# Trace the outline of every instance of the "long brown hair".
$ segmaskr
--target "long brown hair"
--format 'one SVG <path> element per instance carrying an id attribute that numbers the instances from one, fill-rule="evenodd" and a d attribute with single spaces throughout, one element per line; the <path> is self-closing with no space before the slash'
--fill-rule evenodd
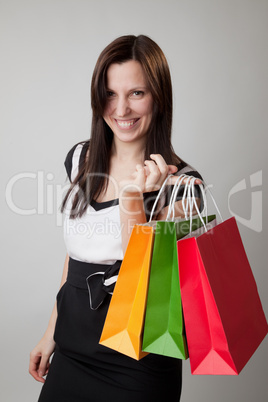
<path id="1" fill-rule="evenodd" d="M 81 167 L 77 176 L 73 182 L 63 201 L 62 211 L 74 186 L 78 184 L 79 189 L 74 198 L 70 217 L 82 216 L 91 202 L 99 196 L 101 192 L 106 190 L 108 184 L 109 164 L 113 137 L 113 133 L 103 118 L 104 111 L 107 100 L 107 92 L 106 83 L 107 71 L 110 65 L 116 63 L 120 64 L 130 60 L 138 61 L 142 66 L 148 88 L 152 95 L 154 100 L 152 121 L 146 137 L 145 160 L 150 158 L 150 154 L 161 153 L 167 164 L 178 164 L 180 160 L 174 151 L 171 142 L 172 116 L 172 87 L 170 73 L 167 61 L 164 54 L 158 45 L 149 37 L 142 35 L 137 36 L 130 35 L 117 38 L 102 51 L 98 59 L 93 73 L 91 85 L 91 98 L 92 116 L 91 135 L 87 158 Z"/>

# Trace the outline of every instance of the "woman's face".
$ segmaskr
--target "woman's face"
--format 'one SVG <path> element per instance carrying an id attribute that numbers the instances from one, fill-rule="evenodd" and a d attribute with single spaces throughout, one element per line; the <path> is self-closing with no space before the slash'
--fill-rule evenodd
<path id="1" fill-rule="evenodd" d="M 114 133 L 114 140 L 122 142 L 144 141 L 147 132 L 152 119 L 153 103 L 152 95 L 147 88 L 144 73 L 140 63 L 134 60 L 130 60 L 121 64 L 111 64 L 107 71 L 107 100 L 103 117 L 105 121 Z"/>

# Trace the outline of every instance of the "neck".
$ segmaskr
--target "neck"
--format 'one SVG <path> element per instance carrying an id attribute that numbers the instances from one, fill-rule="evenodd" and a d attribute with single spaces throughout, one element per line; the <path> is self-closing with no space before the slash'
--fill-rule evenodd
<path id="1" fill-rule="evenodd" d="M 144 159 L 145 141 L 138 141 L 134 143 L 130 143 L 120 142 L 115 139 L 113 142 L 112 147 L 112 157 L 114 157 L 122 161 L 123 162 L 127 162 L 136 161 L 136 163 L 142 163 L 143 165 Z"/>

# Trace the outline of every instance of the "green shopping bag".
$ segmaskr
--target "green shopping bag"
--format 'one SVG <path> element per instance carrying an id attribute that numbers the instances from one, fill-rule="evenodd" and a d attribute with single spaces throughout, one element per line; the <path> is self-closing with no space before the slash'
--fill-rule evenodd
<path id="1" fill-rule="evenodd" d="M 160 221 L 156 223 L 155 232 L 155 237 L 150 276 L 144 330 L 142 351 L 183 359 L 188 359 L 188 354 L 185 335 L 180 292 L 178 267 L 176 226 L 175 222 L 170 222 Z"/>

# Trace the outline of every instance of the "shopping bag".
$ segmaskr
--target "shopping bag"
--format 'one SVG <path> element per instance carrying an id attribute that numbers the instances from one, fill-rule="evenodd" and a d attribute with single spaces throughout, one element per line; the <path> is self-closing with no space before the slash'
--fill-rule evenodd
<path id="1" fill-rule="evenodd" d="M 170 222 L 160 221 L 156 223 L 154 244 L 150 275 L 144 330 L 142 350 L 153 353 L 183 359 L 188 359 L 188 354 L 184 330 L 178 270 L 178 262 L 176 244 L 176 229 L 175 222 Z"/>
<path id="2" fill-rule="evenodd" d="M 176 219 L 175 216 L 174 206 L 176 201 L 176 195 L 182 182 L 186 176 L 180 175 L 174 187 L 170 200 L 169 208 L 166 221 L 151 221 L 157 200 L 153 206 L 149 224 L 154 226 L 155 230 L 155 237 L 151 267 L 143 340 L 143 350 L 153 353 L 183 359 L 188 359 L 188 353 L 186 343 L 182 310 L 179 280 L 177 250 L 177 240 L 187 235 L 193 231 L 203 230 L 204 221 L 212 227 L 215 225 L 215 215 L 203 218 L 201 216 L 194 219 L 192 217 L 193 204 L 190 205 L 191 219 L 187 219 L 187 207 L 184 202 L 189 194 L 187 183 L 185 186 L 183 198 L 183 207 L 186 219 Z M 158 195 L 158 199 L 163 189 L 164 183 Z"/>
<path id="3" fill-rule="evenodd" d="M 239 374 L 266 335 L 268 329 L 266 320 L 258 293 L 256 284 L 244 249 L 235 218 L 230 218 L 200 236 L 181 240 L 177 242 L 181 292 L 191 369 L 192 374 L 208 374 L 235 375 Z"/>
<path id="4" fill-rule="evenodd" d="M 101 344 L 138 360 L 148 354 L 141 350 L 144 319 L 148 287 L 150 265 L 154 236 L 153 228 L 149 226 L 135 225 L 133 229 L 119 273 L 107 314 L 100 340 Z"/>

